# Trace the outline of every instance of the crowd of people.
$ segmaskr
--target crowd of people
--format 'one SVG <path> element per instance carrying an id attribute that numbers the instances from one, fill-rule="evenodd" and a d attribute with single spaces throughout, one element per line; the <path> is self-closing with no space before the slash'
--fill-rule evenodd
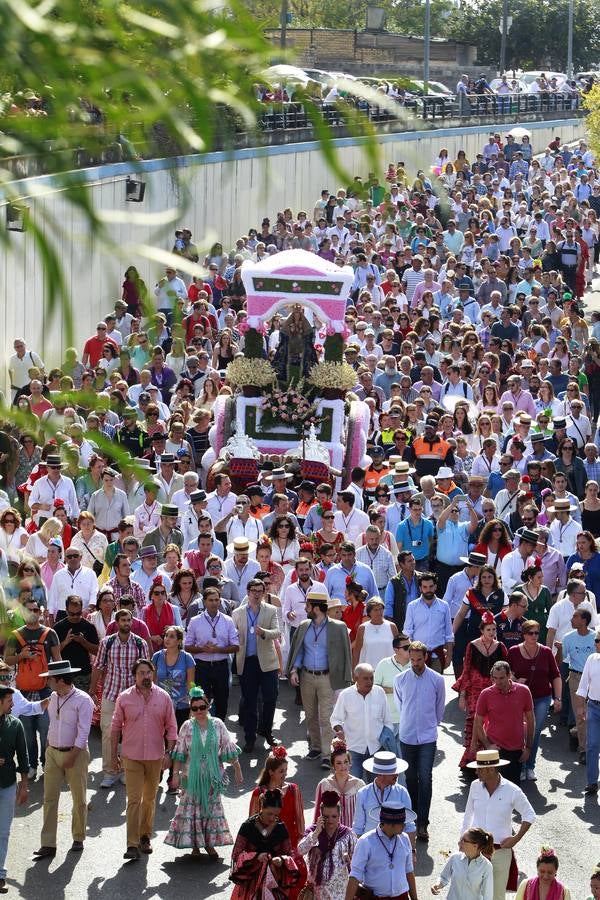
<path id="1" fill-rule="evenodd" d="M 404 163 L 391 163 L 383 179 L 358 177 L 345 190 L 322 191 L 311 212 L 285 210 L 239 238 L 230 250 L 216 243 L 202 260 L 188 228 L 176 231 L 173 253 L 198 266 L 193 278 L 171 265 L 150 290 L 133 265 L 126 271 L 121 296 L 80 349 L 69 348 L 60 367 L 48 368 L 38 352 L 17 337 L 9 364 L 10 387 L 0 428 L 0 568 L 3 626 L 0 671 L 0 892 L 7 890 L 5 865 L 15 803 L 27 804 L 29 782 L 44 774 L 43 827 L 35 861 L 56 856 L 60 789 L 66 780 L 72 796 L 72 852 L 85 849 L 90 729 L 100 728 L 103 790 L 127 791 L 125 860 L 152 853 L 155 802 L 161 783 L 179 800 L 164 843 L 208 860 L 233 843 L 231 877 L 236 900 L 417 898 L 414 867 L 429 835 L 431 801 L 445 786 L 434 782 L 438 730 L 446 714 L 446 671 L 465 717 L 463 756 L 444 761 L 446 780 L 455 764 L 469 788 L 458 851 L 450 857 L 431 889 L 461 900 L 500 900 L 511 889 L 521 898 L 567 898 L 553 848 L 542 848 L 534 877 L 520 883 L 513 849 L 532 826 L 545 835 L 526 794 L 545 748 L 541 737 L 553 717 L 552 741 L 569 745 L 574 768 L 586 773 L 586 804 L 598 796 L 600 742 L 600 499 L 599 494 L 600 314 L 586 315 L 585 301 L 599 257 L 600 178 L 586 143 L 570 149 L 558 137 L 536 157 L 529 140 L 492 134 L 474 161 L 442 149 L 428 172 L 409 179 Z M 298 247 L 355 270 L 345 318 L 344 356 L 357 381 L 348 393 L 368 406 L 367 464 L 320 482 L 303 477 L 284 459 L 263 459 L 255 482 L 234 487 L 232 472 L 208 470 L 205 460 L 216 397 L 235 394 L 226 369 L 243 351 L 248 334 L 241 264 Z M 296 704 L 303 709 L 309 759 L 322 773 L 309 804 L 288 776 L 285 726 L 276 734 L 275 711 Z M 263 754 L 269 748 L 243 824 L 234 840 L 221 802 L 231 770 L 237 784 L 249 783 L 243 761 Z M 277 312 L 265 325 L 264 357 L 276 363 L 288 321 Z M 322 353 L 327 324 L 314 318 L 305 337 L 317 357 Z M 592 874 L 591 895 L 600 897 L 600 873 Z"/>

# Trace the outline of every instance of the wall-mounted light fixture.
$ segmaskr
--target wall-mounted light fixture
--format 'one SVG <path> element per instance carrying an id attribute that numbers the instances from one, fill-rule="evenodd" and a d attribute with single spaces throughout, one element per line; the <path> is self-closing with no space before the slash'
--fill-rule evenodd
<path id="1" fill-rule="evenodd" d="M 127 177 L 126 182 L 126 200 L 133 202 L 143 202 L 145 193 L 146 186 L 145 182 L 140 181 Z"/>

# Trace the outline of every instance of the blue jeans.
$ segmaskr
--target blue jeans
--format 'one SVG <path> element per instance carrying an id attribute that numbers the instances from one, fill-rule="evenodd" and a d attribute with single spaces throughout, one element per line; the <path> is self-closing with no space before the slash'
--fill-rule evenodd
<path id="1" fill-rule="evenodd" d="M 569 667 L 568 663 L 562 662 L 559 667 L 561 676 L 562 686 L 562 699 L 561 712 L 559 718 L 560 724 L 571 726 L 575 725 L 575 713 L 571 706 L 569 686 L 567 680 L 569 673 Z"/>
<path id="2" fill-rule="evenodd" d="M 587 745 L 586 758 L 587 784 L 597 784 L 599 779 L 600 732 L 600 702 L 588 699 L 586 720 L 587 726 Z"/>
<path id="3" fill-rule="evenodd" d="M 278 670 L 262 672 L 256 655 L 245 658 L 243 673 L 239 675 L 241 694 L 240 723 L 244 729 L 245 737 L 248 743 L 254 742 L 258 730 L 262 734 L 271 734 L 278 693 Z M 259 695 L 262 700 L 260 723 L 258 719 L 258 709 Z"/>
<path id="4" fill-rule="evenodd" d="M 5 788 L 0 788 L 0 879 L 6 879 L 7 872 L 5 865 L 7 854 L 10 831 L 14 815 L 17 783 Z"/>
<path id="5" fill-rule="evenodd" d="M 373 756 L 368 752 L 363 753 L 353 750 L 350 752 L 351 762 L 350 771 L 352 775 L 363 780 L 367 783 L 369 782 L 366 776 L 370 775 L 363 768 L 363 762 Z"/>
<path id="6" fill-rule="evenodd" d="M 38 757 L 43 768 L 45 761 L 45 752 L 49 723 L 48 712 L 39 715 L 25 716 L 19 717 L 23 725 L 26 739 L 30 767 L 37 769 L 38 763 Z M 38 753 L 37 735 L 39 735 L 40 748 Z"/>
<path id="7" fill-rule="evenodd" d="M 409 764 L 406 773 L 406 779 L 407 789 L 411 798 L 412 806 L 417 816 L 417 826 L 427 826 L 429 822 L 429 813 L 432 795 L 432 773 L 436 750 L 436 742 L 432 742 L 414 745 L 401 742 L 402 758 Z"/>
<path id="8" fill-rule="evenodd" d="M 539 743 L 541 732 L 545 725 L 549 710 L 552 700 L 552 696 L 548 696 L 534 700 L 534 715 L 535 721 L 534 734 L 531 751 L 530 755 L 525 765 L 526 769 L 534 770 L 535 766 L 536 758 L 539 747 Z"/>

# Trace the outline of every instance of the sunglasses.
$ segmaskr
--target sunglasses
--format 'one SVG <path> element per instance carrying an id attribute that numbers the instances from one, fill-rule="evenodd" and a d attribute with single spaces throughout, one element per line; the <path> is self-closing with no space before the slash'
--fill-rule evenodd
<path id="1" fill-rule="evenodd" d="M 79 558 L 80 554 L 76 553 L 70 553 L 66 554 L 66 559 L 72 559 Z"/>
<path id="2" fill-rule="evenodd" d="M 535 631 L 531 630 L 530 631 L 522 632 L 525 634 L 535 635 L 539 635 L 541 631 L 537 630 Z"/>
<path id="3" fill-rule="evenodd" d="M 397 649 L 405 650 L 408 651 L 410 647 L 410 645 L 408 644 L 404 644 L 402 645 L 398 645 Z"/>
<path id="4" fill-rule="evenodd" d="M 166 596 L 166 590 L 161 590 L 155 589 L 153 592 L 154 595 L 162 595 Z"/>
<path id="5" fill-rule="evenodd" d="M 191 706 L 190 708 L 192 712 L 195 712 L 208 710 L 209 707 L 206 705 L 201 705 L 197 706 Z"/>
<path id="6" fill-rule="evenodd" d="M 4 519 L 5 524 L 9 523 L 15 524 L 16 522 L 17 521 L 13 518 L 8 518 L 8 517 Z"/>
<path id="7" fill-rule="evenodd" d="M 324 520 L 333 520 L 335 516 L 331 515 L 325 515 L 321 517 Z M 385 496 L 383 495 L 377 495 L 380 496 Z M 290 526 L 286 526 L 284 527 L 288 527 Z"/>

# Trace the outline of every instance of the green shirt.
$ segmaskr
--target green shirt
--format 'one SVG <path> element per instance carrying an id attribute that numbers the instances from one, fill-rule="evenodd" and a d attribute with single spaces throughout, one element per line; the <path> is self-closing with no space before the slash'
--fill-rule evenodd
<path id="1" fill-rule="evenodd" d="M 12 786 L 16 781 L 16 772 L 27 775 L 29 768 L 29 762 L 24 729 L 20 719 L 9 714 L 0 717 L 0 758 L 5 761 L 0 767 L 0 790 Z M 15 753 L 17 757 L 17 765 L 15 765 Z"/>

